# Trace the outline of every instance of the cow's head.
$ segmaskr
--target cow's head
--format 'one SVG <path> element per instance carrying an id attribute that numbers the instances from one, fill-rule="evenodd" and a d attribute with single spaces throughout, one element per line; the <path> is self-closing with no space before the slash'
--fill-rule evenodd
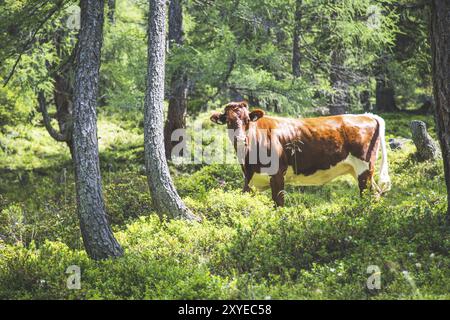
<path id="1" fill-rule="evenodd" d="M 240 102 L 231 102 L 226 105 L 223 113 L 215 112 L 211 115 L 210 120 L 217 124 L 227 124 L 227 127 L 233 131 L 234 140 L 237 142 L 246 142 L 246 136 L 245 132 L 248 130 L 250 122 L 254 122 L 258 120 L 264 116 L 264 111 L 257 109 L 250 112 L 248 108 L 247 102 L 244 101 Z"/>
<path id="2" fill-rule="evenodd" d="M 214 123 L 219 124 L 227 124 L 229 129 L 238 129 L 241 125 L 245 126 L 251 121 L 256 121 L 264 116 L 264 110 L 256 109 L 249 113 L 247 102 L 243 101 L 241 102 L 231 102 L 226 105 L 223 113 L 217 112 L 213 113 L 210 118 Z"/>

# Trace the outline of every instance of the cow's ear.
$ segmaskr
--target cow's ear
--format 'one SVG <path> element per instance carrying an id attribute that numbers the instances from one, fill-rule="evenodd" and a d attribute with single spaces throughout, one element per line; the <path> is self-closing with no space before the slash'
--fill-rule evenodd
<path id="1" fill-rule="evenodd" d="M 249 116 L 251 121 L 256 121 L 263 117 L 264 115 L 264 111 L 260 109 L 256 109 L 251 112 L 250 112 Z"/>
<path id="2" fill-rule="evenodd" d="M 213 122 L 217 124 L 222 125 L 226 123 L 226 115 L 218 112 L 215 112 L 211 115 L 210 120 Z"/>
<path id="3" fill-rule="evenodd" d="M 248 102 L 246 101 L 241 101 L 239 104 L 240 106 L 248 109 Z"/>

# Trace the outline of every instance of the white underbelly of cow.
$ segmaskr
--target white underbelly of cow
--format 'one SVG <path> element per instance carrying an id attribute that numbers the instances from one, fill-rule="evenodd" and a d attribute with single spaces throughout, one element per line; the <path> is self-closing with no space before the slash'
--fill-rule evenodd
<path id="1" fill-rule="evenodd" d="M 297 175 L 294 173 L 292 167 L 289 167 L 285 175 L 285 184 L 297 186 L 312 186 L 323 185 L 340 176 L 350 174 L 356 179 L 362 173 L 369 169 L 369 162 L 364 161 L 353 156 L 349 155 L 346 159 L 325 170 L 318 170 L 313 174 L 305 176 L 301 174 Z M 254 174 L 249 184 L 259 189 L 264 189 L 270 187 L 270 176 L 266 174 Z"/>

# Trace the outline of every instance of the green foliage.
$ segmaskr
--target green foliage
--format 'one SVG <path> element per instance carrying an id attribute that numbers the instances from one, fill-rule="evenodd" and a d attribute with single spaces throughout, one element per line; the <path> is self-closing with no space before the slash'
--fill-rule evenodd
<path id="1" fill-rule="evenodd" d="M 108 213 L 111 223 L 117 225 L 124 225 L 125 223 L 142 216 L 149 215 L 151 208 L 151 200 L 148 191 L 147 178 L 144 176 L 136 175 L 135 172 L 126 171 L 119 174 L 121 175 L 113 174 L 112 181 L 106 180 L 108 182 L 105 189 L 105 198 L 106 210 Z M 135 176 L 135 178 L 130 181 L 129 176 Z"/>
<path id="2" fill-rule="evenodd" d="M 436 139 L 435 127 L 435 123 L 433 117 L 422 115 L 405 114 L 391 113 L 386 113 L 381 116 L 386 121 L 386 125 L 389 129 L 386 134 L 390 137 L 398 137 L 411 138 L 411 133 L 410 124 L 412 120 L 420 120 L 426 123 L 427 127 L 427 131 Z"/>
<path id="3" fill-rule="evenodd" d="M 126 109 L 141 108 L 143 102 L 145 87 L 145 72 L 143 67 L 146 63 L 147 58 L 146 39 L 146 22 L 140 5 L 130 1 L 117 1 L 117 5 L 114 25 L 107 24 L 102 54 L 101 77 L 101 89 L 106 96 L 106 99 L 111 106 Z"/>
<path id="4" fill-rule="evenodd" d="M 192 265 L 190 259 L 179 261 L 174 257 L 164 256 L 163 261 L 157 261 L 151 255 L 127 255 L 123 258 L 112 261 L 95 262 L 88 259 L 84 252 L 71 250 L 62 243 L 47 242 L 38 249 L 33 246 L 27 250 L 19 246 L 12 247 L 6 246 L 1 251 L 0 271 L 2 275 L 0 282 L 0 299 L 19 299 L 59 299 L 63 298 L 78 299 L 154 299 L 201 298 L 206 299 L 226 297 L 225 283 L 221 278 L 211 275 L 206 268 Z M 82 271 L 81 277 L 82 281 L 81 290 L 68 290 L 66 282 L 67 277 L 66 268 L 72 265 L 78 265 Z"/>
<path id="5" fill-rule="evenodd" d="M 415 147 L 407 142 L 402 150 L 388 153 L 393 189 L 379 201 L 368 196 L 361 198 L 351 177 L 343 177 L 322 187 L 287 187 L 286 208 L 274 208 L 269 190 L 242 194 L 242 169 L 236 164 L 170 163 L 170 168 L 178 191 L 190 209 L 204 219 L 201 224 L 161 220 L 153 209 L 144 172 L 142 103 L 145 89 L 146 53 L 146 1 L 117 0 L 116 23 L 105 25 L 98 118 L 98 133 L 104 198 L 109 221 L 126 254 L 121 258 L 99 262 L 89 260 L 83 249 L 77 217 L 73 170 L 67 146 L 51 139 L 37 116 L 35 90 L 42 88 L 50 98 L 53 89 L 52 74 L 74 48 L 76 32 L 66 28 L 67 7 L 74 1 L 46 2 L 37 7 L 34 1 L 3 1 L 0 5 L 0 80 L 6 81 L 18 60 L 17 67 L 7 87 L 0 86 L 0 299 L 306 299 L 450 299 L 450 235 L 444 220 L 446 201 L 441 162 L 417 162 L 414 156 Z M 259 105 L 268 112 L 293 116 L 313 114 L 317 106 L 324 106 L 335 92 L 330 77 L 336 72 L 347 82 L 350 99 L 349 111 L 362 110 L 361 93 L 368 90 L 373 105 L 376 78 L 382 76 L 393 85 L 400 108 L 413 110 L 431 91 L 429 73 L 426 10 L 397 9 L 410 1 L 345 0 L 341 1 L 303 0 L 300 41 L 301 77 L 293 78 L 291 68 L 295 0 L 184 1 L 185 43 L 167 52 L 166 89 L 174 74 L 184 71 L 189 81 L 188 133 L 205 148 L 227 138 L 222 127 L 212 125 L 205 110 L 210 107 L 215 109 L 232 99 L 249 99 L 251 107 Z M 395 113 L 382 115 L 387 124 L 387 137 L 410 137 L 409 122 L 414 119 L 424 120 L 434 138 L 435 132 L 431 116 Z M 78 264 L 82 273 L 80 290 L 67 290 L 67 267 Z M 367 267 L 377 265 L 381 271 L 381 290 L 367 290 Z M 58 53 L 51 40 L 58 30 L 63 30 L 62 51 Z M 234 158 L 233 148 L 213 151 L 221 156 Z M 331 60 L 333 51 L 339 51 L 342 58 L 338 66 Z M 204 136 L 200 127 L 209 130 Z"/>
<path id="6" fill-rule="evenodd" d="M 242 176 L 241 170 L 239 166 L 216 164 L 214 165 L 206 166 L 192 174 L 188 173 L 179 175 L 176 180 L 176 186 L 182 196 L 188 195 L 194 198 L 204 200 L 208 195 L 208 190 L 215 188 L 222 188 L 226 190 L 234 189 L 239 187 Z"/>
<path id="7" fill-rule="evenodd" d="M 33 110 L 30 106 L 30 102 L 28 98 L 24 95 L 20 95 L 20 91 L 16 88 L 17 89 L 8 88 L 1 86 L 0 89 L 0 130 L 4 132 L 4 126 L 9 125 L 16 125 L 22 122 L 27 122 L 30 118 L 31 114 Z M 0 142 L 0 148 L 2 145 Z"/>
<path id="8" fill-rule="evenodd" d="M 286 208 L 274 209 L 269 190 L 244 194 L 240 192 L 242 180 L 239 165 L 172 165 L 175 182 L 187 205 L 198 215 L 203 217 L 203 222 L 190 224 L 179 220 L 161 221 L 152 208 L 145 178 L 140 170 L 142 159 L 136 157 L 133 146 L 126 134 L 133 136 L 133 123 L 138 120 L 133 112 L 119 115 L 105 111 L 100 114 L 100 135 L 106 138 L 100 153 L 112 166 L 103 166 L 104 193 L 107 211 L 117 238 L 126 251 L 123 258 L 99 262 L 89 260 L 83 249 L 76 217 L 73 178 L 69 166 L 64 179 L 64 170 L 49 165 L 61 161 L 55 158 L 42 167 L 33 159 L 39 171 L 8 170 L 0 181 L 0 298 L 39 299 L 347 299 L 448 299 L 450 290 L 449 258 L 450 236 L 444 221 L 446 201 L 441 162 L 418 163 L 412 155 L 416 149 L 408 143 L 403 150 L 389 153 L 390 170 L 393 183 L 393 190 L 378 201 L 369 197 L 360 198 L 355 182 L 348 176 L 321 187 L 287 187 Z M 407 137 L 410 118 L 400 114 L 386 115 L 388 136 Z M 77 264 L 81 269 L 81 290 L 67 290 L 67 267 Z M 379 266 L 381 273 L 381 290 L 369 290 L 366 286 L 369 265 Z M 45 143 L 34 135 L 28 139 L 36 144 Z M 121 156 L 113 157 L 110 149 L 117 151 Z M 420 118 L 432 125 L 431 117 Z M 202 114 L 197 121 L 203 122 L 207 117 Z M 112 126 L 105 131 L 106 123 Z"/>

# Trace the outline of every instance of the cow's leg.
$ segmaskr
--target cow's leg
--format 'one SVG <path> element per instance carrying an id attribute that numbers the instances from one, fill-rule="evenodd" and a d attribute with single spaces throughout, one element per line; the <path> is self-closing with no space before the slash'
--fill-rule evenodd
<path id="1" fill-rule="evenodd" d="M 363 184 L 365 184 L 365 188 L 371 190 L 371 193 L 375 195 L 376 198 L 379 198 L 382 193 L 381 189 L 375 181 L 374 176 L 376 160 L 377 160 L 379 146 L 380 142 L 379 138 L 378 137 L 371 151 L 370 149 L 368 154 L 369 164 L 369 170 L 367 170 L 367 175 L 366 173 L 367 179 L 366 177 L 367 181 L 363 181 L 366 179 L 363 177 L 360 178 L 362 179 L 358 179 L 360 184 L 360 189 L 362 195 L 363 190 L 361 190 L 362 183 Z"/>
<path id="2" fill-rule="evenodd" d="M 254 173 L 253 172 L 247 175 L 244 174 L 244 183 L 243 190 L 244 194 L 246 192 L 250 192 L 251 190 L 250 186 L 249 185 L 250 182 L 252 178 Z"/>
<path id="3" fill-rule="evenodd" d="M 372 189 L 379 195 L 383 194 L 382 193 L 382 190 L 376 182 L 373 176 L 372 179 Z"/>
<path id="4" fill-rule="evenodd" d="M 270 183 L 271 188 L 272 192 L 272 198 L 276 205 L 277 206 L 284 206 L 284 175 L 281 171 L 275 175 L 271 176 Z"/>
<path id="5" fill-rule="evenodd" d="M 373 172 L 373 170 L 369 170 L 371 169 L 367 170 L 358 175 L 358 183 L 361 197 L 362 196 L 363 196 L 365 190 L 370 189 L 368 190 L 372 190 Z"/>
<path id="6" fill-rule="evenodd" d="M 253 170 L 249 169 L 251 168 L 245 168 L 242 164 L 241 166 L 243 171 L 244 179 L 244 184 L 242 192 L 250 192 L 251 190 L 249 184 L 254 174 Z"/>
<path id="7" fill-rule="evenodd" d="M 376 154 L 373 154 L 369 162 L 369 169 L 364 171 L 358 175 L 358 183 L 360 191 L 361 196 L 363 196 L 364 190 L 368 190 L 378 198 L 380 194 L 381 189 L 380 188 L 376 183 L 374 177 Z"/>

